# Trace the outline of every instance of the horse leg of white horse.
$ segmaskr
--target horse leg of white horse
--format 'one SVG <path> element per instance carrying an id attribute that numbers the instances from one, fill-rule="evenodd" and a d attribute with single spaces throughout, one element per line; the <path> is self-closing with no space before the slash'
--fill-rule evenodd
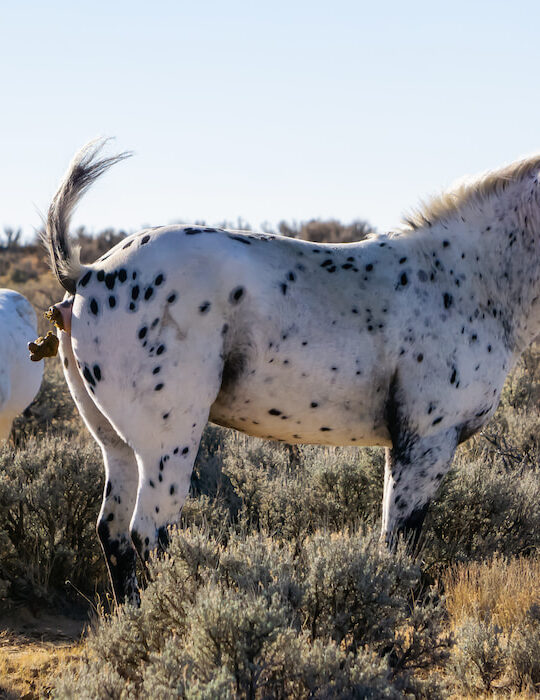
<path id="1" fill-rule="evenodd" d="M 11 394 L 11 385 L 9 373 L 7 368 L 0 368 L 0 442 L 7 440 L 10 434 L 12 423 L 15 416 L 8 412 L 7 409 L 9 405 Z"/>
<path id="2" fill-rule="evenodd" d="M 182 508 L 189 491 L 191 476 L 202 433 L 208 418 L 209 406 L 203 406 L 186 414 L 181 412 L 177 420 L 172 420 L 167 430 L 156 430 L 154 440 L 138 447 L 136 455 L 139 468 L 139 485 L 136 504 L 130 528 L 132 540 L 143 562 L 147 561 L 150 553 L 157 545 L 162 552 L 168 546 L 167 526 L 176 524 L 180 518 Z"/>
<path id="3" fill-rule="evenodd" d="M 8 415 L 2 415 L 0 418 L 0 443 L 7 440 L 9 438 L 14 418 L 14 416 Z"/>
<path id="4" fill-rule="evenodd" d="M 124 441 L 113 444 L 109 442 L 101 445 L 104 461 L 106 480 L 102 505 L 98 519 L 97 531 L 106 560 L 116 600 L 119 603 L 126 601 L 139 604 L 139 592 L 136 574 L 136 554 L 130 535 L 130 523 L 135 504 L 138 480 L 136 460 L 132 449 Z"/>
<path id="5" fill-rule="evenodd" d="M 90 395 L 77 368 L 77 361 L 73 354 L 70 335 L 60 331 L 60 353 L 68 386 L 81 415 L 90 431 L 102 450 L 106 477 L 102 505 L 97 524 L 97 531 L 106 560 L 115 598 L 118 603 L 126 601 L 138 603 L 139 597 L 136 575 L 136 554 L 130 538 L 129 526 L 135 504 L 138 479 L 137 463 L 133 451 L 119 436 L 95 404 Z"/>
<path id="6" fill-rule="evenodd" d="M 457 444 L 458 430 L 452 429 L 427 437 L 423 437 L 410 434 L 398 436 L 393 447 L 386 449 L 386 457 L 382 520 L 382 537 L 392 548 L 397 545 L 398 536 L 402 535 L 414 550 L 417 545 L 422 525 L 430 502 L 437 490 L 442 479 L 450 468 Z"/>
<path id="7" fill-rule="evenodd" d="M 119 319 L 126 325 L 122 328 L 123 337 L 134 337 L 139 342 L 131 348 L 132 356 L 126 355 L 126 340 L 119 343 L 114 332 L 113 317 L 101 333 L 101 345 L 98 352 L 92 340 L 95 332 L 86 322 L 86 307 L 78 308 L 78 322 L 72 327 L 74 355 L 83 368 L 83 377 L 77 372 L 77 386 L 84 390 L 84 406 L 78 405 L 84 416 L 87 403 L 95 413 L 97 404 L 102 414 L 106 416 L 108 441 L 104 442 L 101 427 L 92 431 L 105 446 L 104 453 L 111 454 L 110 440 L 117 446 L 119 438 L 132 449 L 133 457 L 127 465 L 127 458 L 106 460 L 107 469 L 119 472 L 118 485 L 130 490 L 121 494 L 122 505 L 132 502 L 134 507 L 129 528 L 131 539 L 143 563 L 158 544 L 164 548 L 167 543 L 167 527 L 179 521 L 183 504 L 188 493 L 193 465 L 210 410 L 220 390 L 224 365 L 222 328 L 223 321 L 201 314 L 193 319 L 190 307 L 179 306 L 171 311 L 171 302 L 167 302 L 164 308 L 157 306 L 149 312 L 158 322 L 140 327 L 146 317 L 141 311 L 142 321 L 135 314 Z M 115 492 L 116 482 L 111 473 L 111 491 L 102 514 L 107 522 L 106 508 Z M 126 517 L 129 510 L 123 510 L 122 531 L 126 532 Z M 118 520 L 119 512 L 115 506 L 113 523 Z M 96 419 L 84 417 L 92 428 Z M 99 378 L 95 381 L 92 374 L 97 366 Z M 134 492 L 135 471 L 138 485 Z"/>

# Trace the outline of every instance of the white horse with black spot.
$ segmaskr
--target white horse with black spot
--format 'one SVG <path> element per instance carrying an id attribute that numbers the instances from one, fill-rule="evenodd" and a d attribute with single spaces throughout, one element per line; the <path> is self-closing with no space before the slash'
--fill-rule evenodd
<path id="1" fill-rule="evenodd" d="M 67 238 L 70 213 L 82 193 L 101 173 L 126 155 L 98 160 L 101 143 L 91 143 L 74 158 L 49 210 L 46 237 L 56 275 L 70 296 L 56 311 L 66 332 L 60 332 L 60 348 L 68 384 L 83 418 L 103 450 L 107 481 L 98 528 L 117 600 L 136 600 L 135 549 L 143 561 L 158 544 L 165 546 L 167 528 L 180 517 L 201 435 L 208 420 L 256 436 L 293 443 L 385 446 L 386 460 L 382 523 L 382 536 L 391 542 L 397 533 L 418 533 L 428 505 L 450 465 L 457 445 L 479 430 L 495 412 L 505 378 L 517 358 L 540 332 L 540 157 L 529 158 L 461 185 L 425 206 L 397 231 L 351 244 L 323 245 L 266 234 L 234 232 L 201 226 L 165 226 L 133 234 L 92 265 L 81 265 Z"/>
<path id="2" fill-rule="evenodd" d="M 0 289 L 0 355 L 2 359 L 0 366 L 0 441 L 5 441 L 9 436 L 14 418 L 21 413 L 32 402 L 39 390 L 42 381 L 43 367 L 35 363 L 28 363 L 26 349 L 28 342 L 35 338 L 37 331 L 37 321 L 35 312 L 29 301 L 18 292 L 8 289 Z"/>

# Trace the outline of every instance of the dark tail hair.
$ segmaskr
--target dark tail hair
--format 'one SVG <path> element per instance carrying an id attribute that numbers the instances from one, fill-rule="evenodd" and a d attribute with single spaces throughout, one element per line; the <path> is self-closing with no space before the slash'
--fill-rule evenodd
<path id="1" fill-rule="evenodd" d="M 74 157 L 49 207 L 44 234 L 40 235 L 50 255 L 52 269 L 63 288 L 71 294 L 75 294 L 77 281 L 81 275 L 80 249 L 71 245 L 69 238 L 69 225 L 72 212 L 85 192 L 94 182 L 99 177 L 113 165 L 130 156 L 129 151 L 108 158 L 98 159 L 98 154 L 109 139 L 98 138 L 85 145 Z"/>

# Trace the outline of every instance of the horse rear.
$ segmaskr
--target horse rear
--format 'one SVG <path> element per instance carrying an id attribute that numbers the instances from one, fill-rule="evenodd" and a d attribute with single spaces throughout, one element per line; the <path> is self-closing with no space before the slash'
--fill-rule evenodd
<path id="1" fill-rule="evenodd" d="M 37 330 L 36 315 L 31 305 L 21 294 L 9 289 L 0 289 L 0 353 L 2 360 L 0 371 L 0 441 L 8 438 L 13 420 L 19 414 L 30 404 L 35 397 L 41 385 L 43 370 L 41 365 L 28 362 L 26 350 L 28 342 L 35 337 Z"/>
<path id="2" fill-rule="evenodd" d="M 60 332 L 60 347 L 67 380 L 83 418 L 102 447 L 107 478 L 98 529 L 117 598 L 137 600 L 133 543 L 143 562 L 156 545 L 167 546 L 167 526 L 179 520 L 201 435 L 208 419 L 259 436 L 293 442 L 387 446 L 383 507 L 383 537 L 392 541 L 399 532 L 418 534 L 428 505 L 450 465 L 457 445 L 484 425 L 495 410 L 506 375 L 520 353 L 540 331 L 540 307 L 538 158 L 516 164 L 434 203 L 402 230 L 352 245 L 319 245 L 259 234 L 243 234 L 202 227 L 165 227 L 143 231 L 125 240 L 93 265 L 82 266 L 70 245 L 67 229 L 71 210 L 86 187 L 119 158 L 97 160 L 99 146 L 91 145 L 76 156 L 51 206 L 46 237 L 57 276 L 71 296 L 57 311 L 69 332 Z"/>

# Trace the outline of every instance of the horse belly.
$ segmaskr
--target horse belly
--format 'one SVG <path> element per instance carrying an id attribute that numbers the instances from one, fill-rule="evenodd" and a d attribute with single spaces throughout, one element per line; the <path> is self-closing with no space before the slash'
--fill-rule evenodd
<path id="1" fill-rule="evenodd" d="M 220 425 L 233 428 L 250 435 L 291 443 L 303 443 L 333 445 L 367 445 L 390 446 L 390 438 L 384 417 L 384 397 L 386 392 L 377 389 L 376 382 L 359 381 L 341 381 L 334 376 L 327 380 L 321 379 L 321 373 L 305 371 L 295 374 L 285 369 L 276 375 L 251 367 L 232 385 L 224 385 L 210 411 L 210 420 Z"/>

